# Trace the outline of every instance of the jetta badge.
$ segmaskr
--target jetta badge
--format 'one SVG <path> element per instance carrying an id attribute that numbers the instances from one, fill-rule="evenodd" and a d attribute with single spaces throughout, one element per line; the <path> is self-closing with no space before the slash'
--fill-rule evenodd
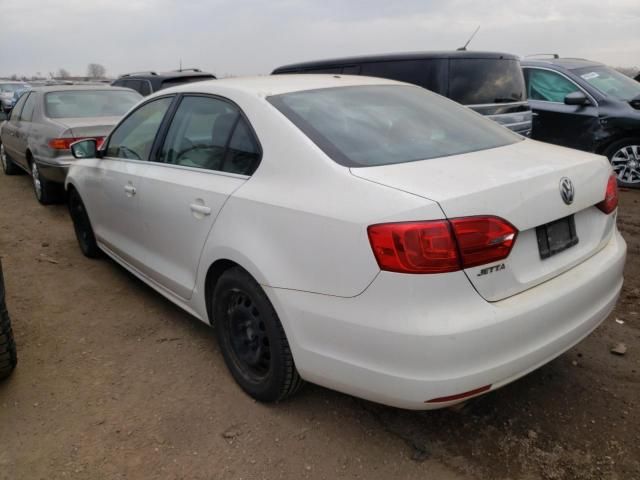
<path id="1" fill-rule="evenodd" d="M 567 177 L 563 177 L 560 181 L 560 193 L 563 200 L 565 204 L 569 205 L 573 203 L 574 198 L 575 194 L 574 186 L 571 180 Z"/>

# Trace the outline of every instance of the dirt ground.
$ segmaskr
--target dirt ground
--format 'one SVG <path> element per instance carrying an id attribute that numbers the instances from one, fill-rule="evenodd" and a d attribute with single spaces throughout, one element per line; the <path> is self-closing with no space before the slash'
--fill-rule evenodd
<path id="1" fill-rule="evenodd" d="M 0 385 L 0 479 L 272 479 L 332 478 L 400 479 L 639 479 L 640 471 L 640 191 L 623 191 L 618 223 L 629 245 L 625 287 L 615 312 L 589 338 L 559 358 L 517 382 L 455 410 L 409 412 L 381 406 L 310 385 L 289 401 L 272 407 L 254 402 L 236 386 L 226 369 L 212 331 L 177 308 L 107 259 L 92 261 L 81 256 L 65 206 L 41 207 L 35 201 L 27 175 L 0 178 L 0 252 L 5 272 L 9 308 L 19 349 L 19 366 L 11 379 Z M 624 357 L 610 354 L 610 346 L 623 341 L 628 349 Z"/>

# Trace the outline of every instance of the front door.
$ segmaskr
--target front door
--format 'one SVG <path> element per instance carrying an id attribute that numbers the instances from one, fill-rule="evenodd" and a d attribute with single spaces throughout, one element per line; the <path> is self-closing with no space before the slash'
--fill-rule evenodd
<path id="1" fill-rule="evenodd" d="M 598 107 L 593 99 L 589 105 L 568 105 L 564 103 L 564 99 L 567 94 L 583 90 L 570 79 L 559 73 L 541 68 L 528 67 L 524 69 L 529 101 L 533 116 L 532 127 L 532 138 L 537 140 L 587 151 L 592 151 L 595 147 L 595 134 L 600 127 L 598 116 Z"/>
<path id="2" fill-rule="evenodd" d="M 146 227 L 145 258 L 144 273 L 155 281 L 183 299 L 189 299 L 194 288 L 201 252 L 217 216 L 229 196 L 246 181 L 256 168 L 260 157 L 259 148 L 249 124 L 235 105 L 217 97 L 185 95 L 181 100 L 169 127 L 163 145 L 155 159 L 149 163 L 142 186 L 145 193 L 140 198 L 140 210 Z"/>
<path id="3" fill-rule="evenodd" d="M 97 240 L 104 246 L 123 260 L 137 269 L 141 269 L 144 261 L 145 226 L 140 214 L 140 203 L 145 194 L 143 177 L 148 166 L 149 156 L 159 128 L 174 97 L 169 96 L 153 100 L 141 106 L 120 123 L 109 138 L 105 157 L 96 161 L 93 167 L 95 171 L 89 177 L 88 192 L 84 200 L 88 209 L 92 214 L 92 221 Z"/>

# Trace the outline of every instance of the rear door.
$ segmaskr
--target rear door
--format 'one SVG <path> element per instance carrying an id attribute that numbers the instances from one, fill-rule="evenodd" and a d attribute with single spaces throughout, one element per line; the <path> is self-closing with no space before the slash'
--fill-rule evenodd
<path id="1" fill-rule="evenodd" d="M 140 200 L 145 194 L 142 181 L 158 130 L 175 96 L 168 96 L 155 99 L 140 106 L 118 125 L 108 140 L 105 157 L 96 164 L 94 173 L 87 175 L 87 191 L 80 192 L 89 212 L 97 238 L 105 246 L 122 259 L 137 269 L 141 269 L 144 259 L 145 230 L 143 220 L 140 216 Z"/>
<path id="2" fill-rule="evenodd" d="M 524 71 L 528 97 L 533 114 L 532 138 L 542 141 L 587 151 L 593 151 L 595 146 L 595 133 L 600 129 L 597 103 L 592 97 L 574 82 L 564 75 L 548 69 L 533 67 L 525 67 Z M 590 100 L 591 104 L 582 106 L 566 105 L 564 99 L 566 95 L 578 91 L 584 92 Z"/>
<path id="3" fill-rule="evenodd" d="M 21 96 L 11 112 L 9 120 L 5 122 L 2 128 L 2 139 L 5 150 L 11 159 L 22 167 L 28 170 L 25 153 L 26 153 L 25 143 L 22 139 L 24 134 L 23 129 L 23 123 L 21 119 L 23 108 L 29 96 L 34 95 L 27 92 Z"/>
<path id="4" fill-rule="evenodd" d="M 255 136 L 246 118 L 235 105 L 221 98 L 198 95 L 185 95 L 180 101 L 166 133 L 164 142 L 155 159 L 149 164 L 142 187 L 145 195 L 140 197 L 140 213 L 146 228 L 144 273 L 158 283 L 184 299 L 190 299 L 195 284 L 200 255 L 208 235 L 219 212 L 230 195 L 246 181 L 256 168 L 260 158 L 260 150 Z"/>

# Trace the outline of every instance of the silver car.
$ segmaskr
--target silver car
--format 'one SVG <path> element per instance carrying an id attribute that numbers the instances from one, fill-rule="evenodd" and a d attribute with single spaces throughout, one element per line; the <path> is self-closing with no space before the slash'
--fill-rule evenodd
<path id="1" fill-rule="evenodd" d="M 100 140 L 107 135 L 124 114 L 143 97 L 138 93 L 126 88 L 116 88 L 108 86 L 53 86 L 34 88 L 21 96 L 0 130 L 0 160 L 4 173 L 8 175 L 16 174 L 22 169 L 32 175 L 35 196 L 41 204 L 53 203 L 63 196 L 63 185 L 69 165 L 74 161 L 69 149 L 70 144 L 80 139 L 93 138 Z"/>
<path id="2" fill-rule="evenodd" d="M 9 112 L 15 104 L 17 99 L 22 93 L 30 88 L 30 85 L 19 81 L 0 81 L 0 107 L 3 112 Z"/>

